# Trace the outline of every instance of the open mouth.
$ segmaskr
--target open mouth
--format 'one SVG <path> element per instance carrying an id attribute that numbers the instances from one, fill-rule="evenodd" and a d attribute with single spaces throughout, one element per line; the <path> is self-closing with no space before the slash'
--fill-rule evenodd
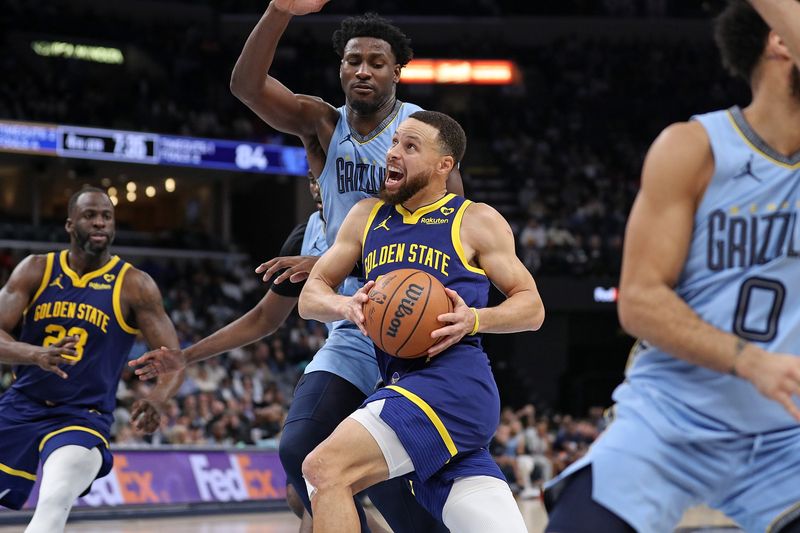
<path id="1" fill-rule="evenodd" d="M 405 177 L 404 171 L 394 166 L 389 165 L 387 168 L 387 172 L 385 181 L 385 185 L 387 189 L 391 189 L 399 187 Z"/>

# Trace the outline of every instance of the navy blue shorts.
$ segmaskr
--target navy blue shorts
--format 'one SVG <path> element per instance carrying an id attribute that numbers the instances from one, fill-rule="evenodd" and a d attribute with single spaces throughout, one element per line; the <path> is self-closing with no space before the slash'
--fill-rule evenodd
<path id="1" fill-rule="evenodd" d="M 49 455 L 58 448 L 68 445 L 78 445 L 89 449 L 98 447 L 102 455 L 102 463 L 97 479 L 106 475 L 112 470 L 113 458 L 108 448 L 110 426 L 113 419 L 111 415 L 84 408 L 64 405 L 47 406 L 31 399 L 15 389 L 10 389 L 0 397 L 0 433 L 3 442 L 0 448 L 0 486 L 3 492 L 8 489 L 0 499 L 0 505 L 13 509 L 20 509 L 28 498 L 36 480 L 39 462 L 44 463 Z M 88 492 L 91 487 L 87 487 L 84 494 Z"/>

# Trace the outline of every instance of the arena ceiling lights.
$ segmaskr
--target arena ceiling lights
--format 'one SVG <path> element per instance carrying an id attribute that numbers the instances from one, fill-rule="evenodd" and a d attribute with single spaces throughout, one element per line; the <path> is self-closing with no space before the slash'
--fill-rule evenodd
<path id="1" fill-rule="evenodd" d="M 30 46 L 37 55 L 45 57 L 57 57 L 82 60 L 87 61 L 106 64 L 124 64 L 124 54 L 120 49 L 111 47 L 106 47 L 59 41 L 33 41 Z"/>
<path id="2" fill-rule="evenodd" d="M 401 82 L 411 84 L 457 84 L 480 85 L 509 85 L 518 83 L 520 77 L 518 68 L 513 61 L 505 60 L 474 60 L 452 59 L 414 59 L 405 66 L 401 73 Z"/>

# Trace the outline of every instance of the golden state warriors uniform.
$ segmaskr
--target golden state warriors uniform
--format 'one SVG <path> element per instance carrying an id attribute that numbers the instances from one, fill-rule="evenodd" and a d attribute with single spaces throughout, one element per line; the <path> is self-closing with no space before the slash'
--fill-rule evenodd
<path id="1" fill-rule="evenodd" d="M 15 368 L 16 380 L 12 386 L 0 399 L 0 504 L 18 510 L 25 502 L 35 481 L 38 463 L 45 460 L 57 448 L 67 445 L 79 445 L 88 448 L 99 447 L 104 460 L 97 477 L 104 477 L 112 468 L 112 457 L 108 449 L 109 430 L 112 420 L 117 384 L 138 330 L 127 324 L 122 314 L 120 298 L 124 276 L 131 265 L 114 256 L 98 270 L 79 276 L 68 266 L 68 250 L 48 254 L 42 282 L 24 315 L 20 341 L 36 345 L 50 346 L 67 336 L 77 336 L 75 365 L 65 369 L 69 377 L 65 380 L 34 365 L 21 365 Z"/>
<path id="2" fill-rule="evenodd" d="M 499 396 L 487 356 L 482 348 L 479 336 L 469 336 L 433 358 L 403 359 L 393 357 L 375 347 L 379 369 L 386 386 L 372 394 L 364 403 L 385 399 L 380 416 L 395 432 L 416 468 L 409 476 L 418 499 L 433 515 L 441 520 L 441 512 L 455 478 L 474 476 L 488 476 L 505 479 L 486 449 L 499 421 Z M 453 194 L 448 194 L 440 200 L 411 213 L 401 207 L 378 202 L 372 210 L 364 231 L 363 264 L 367 281 L 401 268 L 416 268 L 434 276 L 447 287 L 455 290 L 470 307 L 486 307 L 490 283 L 483 270 L 467 263 L 459 235 L 463 214 L 471 202 Z"/>
<path id="3" fill-rule="evenodd" d="M 568 468 L 562 478 L 591 463 L 593 479 L 593 498 L 641 532 L 671 531 L 686 507 L 703 501 L 732 517 L 745 531 L 763 531 L 800 517 L 800 427 L 781 405 L 763 396 L 748 381 L 692 364 L 641 341 L 633 351 L 625 382 L 614 391 L 616 418 L 586 456 Z M 695 213 L 689 252 L 675 291 L 703 320 L 771 352 L 800 355 L 800 306 L 796 305 L 800 282 L 800 153 L 788 158 L 772 150 L 748 124 L 740 108 L 736 107 L 693 117 L 706 129 L 714 158 L 714 173 Z"/>

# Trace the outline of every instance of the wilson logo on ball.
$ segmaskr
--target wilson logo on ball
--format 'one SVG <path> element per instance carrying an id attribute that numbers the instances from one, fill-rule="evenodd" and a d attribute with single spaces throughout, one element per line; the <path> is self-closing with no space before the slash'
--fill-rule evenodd
<path id="1" fill-rule="evenodd" d="M 414 269 L 399 269 L 379 277 L 368 295 L 369 299 L 364 306 L 365 327 L 370 337 L 380 350 L 396 357 L 412 358 L 426 355 L 429 348 L 439 341 L 431 337 L 432 332 L 444 326 L 437 318 L 441 315 L 452 311 L 452 303 L 440 281 L 425 271 Z"/>
<path id="2" fill-rule="evenodd" d="M 417 284 L 410 284 L 404 293 L 406 297 L 401 300 L 394 313 L 394 317 L 390 321 L 386 334 L 391 337 L 397 337 L 398 330 L 404 317 L 412 315 L 414 311 L 414 307 L 424 293 L 425 287 Z"/>

